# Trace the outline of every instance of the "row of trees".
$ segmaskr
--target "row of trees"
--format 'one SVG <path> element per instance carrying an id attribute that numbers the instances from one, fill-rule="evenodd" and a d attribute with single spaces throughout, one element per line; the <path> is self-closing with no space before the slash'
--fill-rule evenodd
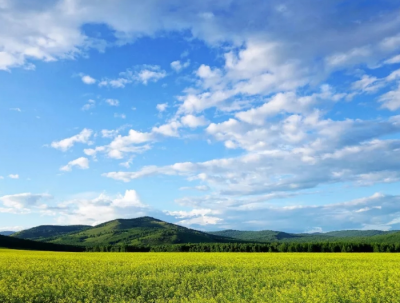
<path id="1" fill-rule="evenodd" d="M 322 242 L 320 243 L 211 243 L 189 244 L 164 245 L 148 247 L 150 246 L 130 246 L 126 245 L 118 246 L 98 246 L 86 248 L 86 251 L 91 252 L 345 252 L 349 253 L 354 252 L 400 252 L 400 243 L 395 244 L 377 243 L 334 243 Z"/>
<path id="2" fill-rule="evenodd" d="M 15 237 L 5 236 L 0 236 L 0 248 L 18 249 L 23 250 L 28 250 L 51 251 L 75 252 L 81 252 L 85 251 L 85 248 L 80 246 L 76 246 L 57 244 L 42 242 L 29 240 L 21 239 Z"/>

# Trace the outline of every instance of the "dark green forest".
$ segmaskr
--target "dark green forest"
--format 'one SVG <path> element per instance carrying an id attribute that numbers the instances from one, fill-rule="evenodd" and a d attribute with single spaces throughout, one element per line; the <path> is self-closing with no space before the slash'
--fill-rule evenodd
<path id="1" fill-rule="evenodd" d="M 396 252 L 400 252 L 400 244 L 374 243 L 375 244 L 365 243 L 338 243 L 340 242 L 330 243 L 325 242 L 321 243 L 280 243 L 277 242 L 273 243 L 208 243 L 186 244 L 150 246 L 146 247 L 136 246 L 103 246 L 87 247 L 86 252 L 245 252 L 249 253 L 254 252 L 264 253 L 273 252 L 280 252 L 284 253 L 291 252 L 328 253 L 346 253 L 363 252 L 367 253 L 378 252 L 392 253 Z"/>
<path id="2" fill-rule="evenodd" d="M 51 251 L 75 252 L 81 252 L 85 251 L 85 248 L 80 246 L 61 245 L 57 244 L 41 242 L 29 240 L 15 238 L 13 237 L 0 235 L 0 248 L 16 249 L 25 250 Z"/>

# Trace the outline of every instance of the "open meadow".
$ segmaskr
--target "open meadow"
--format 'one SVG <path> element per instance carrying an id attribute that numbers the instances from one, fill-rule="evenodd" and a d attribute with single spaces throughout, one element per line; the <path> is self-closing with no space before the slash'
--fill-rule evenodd
<path id="1" fill-rule="evenodd" d="M 340 253 L 335 254 L 321 253 L 317 254 L 307 253 L 70 253 L 5 250 L 0 250 L 0 302 L 42 303 L 47 302 L 400 302 L 400 254 L 372 254 Z"/>

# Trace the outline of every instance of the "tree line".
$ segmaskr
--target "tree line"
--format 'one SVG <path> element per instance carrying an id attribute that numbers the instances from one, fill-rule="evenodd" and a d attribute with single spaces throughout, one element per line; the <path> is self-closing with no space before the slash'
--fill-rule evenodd
<path id="1" fill-rule="evenodd" d="M 400 252 L 400 243 L 393 244 L 387 243 L 341 243 L 337 242 L 305 243 L 282 243 L 274 242 L 272 243 L 205 243 L 183 244 L 178 244 L 151 246 L 136 246 L 126 245 L 112 246 L 108 245 L 102 246 L 87 247 L 85 252 L 308 252 L 319 253 L 328 252 L 337 253 L 344 252 L 348 253 L 355 252 Z"/>

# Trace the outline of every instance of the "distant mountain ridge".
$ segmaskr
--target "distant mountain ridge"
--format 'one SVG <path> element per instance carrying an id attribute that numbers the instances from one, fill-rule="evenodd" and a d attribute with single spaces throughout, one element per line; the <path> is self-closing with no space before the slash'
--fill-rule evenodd
<path id="1" fill-rule="evenodd" d="M 355 242 L 368 241 L 373 241 L 382 242 L 386 239 L 390 239 L 390 241 L 400 241 L 400 231 L 361 230 L 352 230 L 334 231 L 323 233 L 288 233 L 277 231 L 268 230 L 258 231 L 221 230 L 223 231 L 210 232 L 208 233 L 215 235 L 229 237 L 245 241 L 268 242 L 313 242 L 340 241 L 347 242 L 351 241 Z"/>
<path id="2" fill-rule="evenodd" d="M 191 229 L 150 217 L 141 217 L 133 219 L 117 219 L 94 226 L 81 225 L 61 226 L 48 225 L 36 227 L 13 234 L 12 237 L 65 245 L 84 246 L 112 246 L 116 245 L 147 246 L 193 243 L 217 243 L 282 242 L 292 243 L 305 242 L 333 242 L 376 243 L 400 243 L 400 231 L 352 230 L 334 231 L 325 233 L 289 233 L 270 230 L 254 231 L 225 230 L 213 232 L 205 232 Z"/>
<path id="3" fill-rule="evenodd" d="M 9 236 L 17 232 L 13 231 L 0 231 L 0 235 L 7 236 Z"/>
<path id="4" fill-rule="evenodd" d="M 42 240 L 50 238 L 63 236 L 63 235 L 81 231 L 92 227 L 88 225 L 71 225 L 67 226 L 47 225 L 42 225 L 35 227 L 29 229 L 14 233 L 13 236 L 19 238 L 33 240 Z"/>

